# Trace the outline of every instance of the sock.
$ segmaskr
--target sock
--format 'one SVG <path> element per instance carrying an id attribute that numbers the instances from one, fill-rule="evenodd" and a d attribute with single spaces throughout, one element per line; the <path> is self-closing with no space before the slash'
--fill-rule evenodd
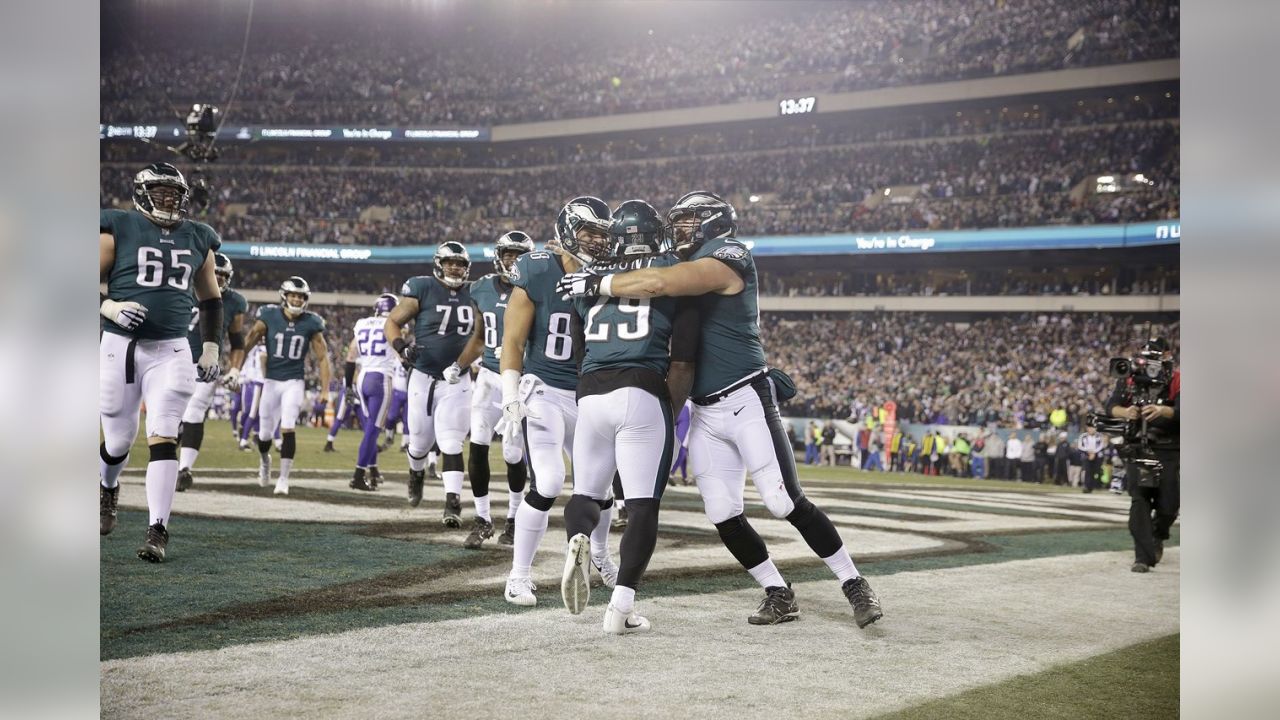
<path id="1" fill-rule="evenodd" d="M 518 509 L 514 539 L 511 578 L 530 578 L 532 563 L 541 539 L 545 535 L 549 521 L 549 510 L 540 510 L 525 502 Z"/>
<path id="2" fill-rule="evenodd" d="M 599 521 L 590 534 L 591 554 L 596 557 L 603 556 L 608 554 L 608 539 L 613 511 L 612 504 L 609 508 L 601 510 Z"/>
<path id="3" fill-rule="evenodd" d="M 190 469 L 194 465 L 199 453 L 198 449 L 183 446 L 180 450 L 180 458 L 179 465 L 180 469 Z"/>
<path id="4" fill-rule="evenodd" d="M 509 519 L 514 518 L 518 509 L 521 505 L 523 494 L 520 492 L 513 492 L 509 491 L 509 502 L 506 517 Z"/>
<path id="5" fill-rule="evenodd" d="M 280 462 L 279 475 L 279 481 L 287 484 L 289 480 L 293 459 L 287 458 L 282 458 Z"/>
<path id="6" fill-rule="evenodd" d="M 436 465 L 438 458 L 438 453 L 432 451 L 427 453 L 426 460 L 427 465 Z"/>
<path id="7" fill-rule="evenodd" d="M 842 544 L 837 551 L 828 557 L 823 558 L 824 561 L 842 584 L 851 579 L 858 577 L 859 573 L 854 564 L 850 555 Z"/>
<path id="8" fill-rule="evenodd" d="M 748 570 L 751 575 L 763 588 L 774 587 L 785 587 L 786 583 L 780 573 L 771 559 L 767 559 L 762 563 Z"/>
<path id="9" fill-rule="evenodd" d="M 453 454 L 441 454 L 441 461 L 440 472 L 446 493 L 453 493 L 461 496 L 464 479 L 463 466 L 464 468 L 462 453 Z"/>
<path id="10" fill-rule="evenodd" d="M 118 486 L 118 477 L 127 464 L 128 452 L 121 456 L 117 457 L 108 454 L 104 443 L 100 447 L 100 481 L 103 488 L 111 489 Z"/>
<path id="11" fill-rule="evenodd" d="M 487 521 L 492 522 L 490 515 L 490 496 L 486 495 L 486 496 L 473 498 L 477 516 L 482 518 Z"/>
<path id="12" fill-rule="evenodd" d="M 178 465 L 176 457 L 176 443 L 160 443 L 150 446 L 150 459 L 146 473 L 146 492 L 151 524 L 160 523 L 167 526 L 169 521 L 172 503 L 176 488 Z"/>
<path id="13" fill-rule="evenodd" d="M 635 589 L 619 585 L 614 588 L 610 602 L 616 609 L 625 614 L 628 614 L 634 610 L 635 602 Z"/>

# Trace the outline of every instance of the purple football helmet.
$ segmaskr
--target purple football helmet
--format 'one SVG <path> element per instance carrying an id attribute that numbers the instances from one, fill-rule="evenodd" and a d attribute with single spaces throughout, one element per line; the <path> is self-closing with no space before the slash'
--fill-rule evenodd
<path id="1" fill-rule="evenodd" d="M 374 306 L 376 316 L 387 316 L 396 306 L 398 302 L 396 296 L 388 293 L 380 295 Z"/>

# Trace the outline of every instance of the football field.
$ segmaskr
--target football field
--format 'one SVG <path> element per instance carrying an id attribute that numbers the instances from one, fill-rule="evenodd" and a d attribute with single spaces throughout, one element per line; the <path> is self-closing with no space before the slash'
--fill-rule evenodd
<path id="1" fill-rule="evenodd" d="M 324 432 L 301 428 L 298 457 L 287 498 L 256 485 L 257 453 L 237 451 L 224 421 L 209 421 L 194 488 L 176 496 L 167 562 L 155 566 L 135 558 L 146 524 L 142 465 L 135 461 L 122 479 L 120 526 L 101 543 L 101 700 L 103 717 L 188 717 L 192 718 L 509 716 L 518 717 L 862 718 L 1173 717 L 1178 713 L 1179 553 L 1176 532 L 1159 567 L 1145 575 L 1132 573 L 1126 497 L 1019 484 L 800 467 L 807 494 L 831 517 L 883 603 L 884 619 L 859 631 L 838 584 L 790 525 L 749 502 L 748 513 L 798 597 L 801 621 L 763 628 L 746 624 L 763 593 L 722 546 L 692 487 L 672 487 L 664 497 L 658 546 L 638 596 L 638 608 L 654 625 L 650 634 L 612 638 L 599 629 L 609 591 L 594 587 L 587 612 L 574 617 L 562 608 L 558 590 L 564 535 L 559 502 L 534 567 L 539 605 L 528 609 L 511 606 L 501 598 L 511 550 L 490 539 L 478 552 L 461 547 L 473 512 L 465 490 L 463 531 L 441 526 L 442 486 L 429 480 L 423 505 L 410 509 L 405 499 L 406 464 L 402 453 L 384 453 L 382 491 L 362 494 L 347 488 L 359 435 L 344 430 L 335 453 L 323 453 Z M 495 473 L 492 494 L 496 525 L 506 513 L 506 479 Z M 609 542 L 616 557 L 619 531 Z"/>

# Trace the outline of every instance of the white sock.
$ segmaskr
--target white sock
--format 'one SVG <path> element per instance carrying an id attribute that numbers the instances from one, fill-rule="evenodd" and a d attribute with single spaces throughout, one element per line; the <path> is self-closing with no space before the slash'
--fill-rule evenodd
<path id="1" fill-rule="evenodd" d="M 822 558 L 841 583 L 857 577 L 859 574 L 852 560 L 850 555 L 843 545 L 829 557 Z"/>
<path id="2" fill-rule="evenodd" d="M 590 536 L 591 554 L 594 556 L 608 555 L 608 537 L 611 525 L 611 520 L 613 512 L 612 507 L 601 511 L 600 519 L 596 526 L 592 531 Z"/>
<path id="3" fill-rule="evenodd" d="M 177 460 L 157 460 L 148 463 L 146 474 L 146 492 L 151 525 L 158 522 L 166 526 L 168 525 L 177 480 L 178 464 Z"/>
<path id="4" fill-rule="evenodd" d="M 482 497 L 474 497 L 474 503 L 477 516 L 482 518 L 487 521 L 492 522 L 490 515 L 490 496 L 487 495 Z"/>
<path id="5" fill-rule="evenodd" d="M 128 463 L 128 457 L 127 453 L 125 457 L 119 464 L 113 465 L 109 465 L 100 459 L 100 475 L 102 487 L 109 489 L 114 488 L 118 486 L 118 477 Z"/>
<path id="6" fill-rule="evenodd" d="M 291 470 L 294 459 L 286 459 L 282 458 L 280 462 L 279 475 L 279 480 L 287 484 L 288 483 Z"/>
<path id="7" fill-rule="evenodd" d="M 200 451 L 194 448 L 180 447 L 179 469 L 189 469 L 193 467 Z"/>
<path id="8" fill-rule="evenodd" d="M 610 603 L 620 612 L 628 614 L 634 610 L 635 602 L 635 589 L 620 585 L 616 585 L 613 591 Z"/>
<path id="9" fill-rule="evenodd" d="M 463 487 L 464 477 L 464 471 L 446 471 L 442 473 L 443 484 L 446 492 L 461 495 Z"/>
<path id="10" fill-rule="evenodd" d="M 429 465 L 436 465 L 438 457 L 438 453 L 434 452 L 428 452 L 426 459 L 426 463 Z"/>
<path id="11" fill-rule="evenodd" d="M 426 464 L 426 458 L 414 452 L 413 448 L 410 448 L 408 455 L 408 463 L 411 470 L 416 471 L 424 471 Z"/>
<path id="12" fill-rule="evenodd" d="M 541 540 L 545 534 L 549 523 L 549 511 L 541 511 L 525 502 L 520 506 L 516 518 L 516 527 L 513 548 L 513 562 L 510 576 L 514 578 L 530 577 L 532 563 Z"/>
<path id="13" fill-rule="evenodd" d="M 774 587 L 785 587 L 786 583 L 774 563 L 771 559 L 766 559 L 764 562 L 748 570 L 751 575 L 763 588 Z"/>
<path id="14" fill-rule="evenodd" d="M 625 500 L 621 499 L 615 499 L 615 507 L 617 510 L 621 510 L 625 508 Z"/>
<path id="15" fill-rule="evenodd" d="M 327 441 L 331 443 L 335 441 L 336 437 L 336 435 L 328 435 L 327 437 Z"/>
<path id="16" fill-rule="evenodd" d="M 508 491 L 509 500 L 506 518 L 514 518 L 518 509 L 521 505 L 523 497 L 523 493 Z"/>

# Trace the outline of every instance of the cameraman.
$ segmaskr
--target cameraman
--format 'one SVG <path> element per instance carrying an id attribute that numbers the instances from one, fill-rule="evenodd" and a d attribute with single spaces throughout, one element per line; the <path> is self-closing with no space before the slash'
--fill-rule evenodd
<path id="1" fill-rule="evenodd" d="M 1180 502 L 1179 469 L 1180 371 L 1173 370 L 1169 383 L 1150 387 L 1155 394 L 1146 398 L 1147 403 L 1139 409 L 1137 401 L 1146 388 L 1140 387 L 1133 376 L 1119 378 L 1106 406 L 1112 416 L 1132 421 L 1146 420 L 1148 455 L 1162 466 L 1158 473 L 1126 459 L 1126 471 L 1131 499 L 1129 529 L 1135 543 L 1135 561 L 1131 571 L 1146 573 L 1161 560 L 1163 552 L 1163 542 L 1169 538 L 1171 527 L 1178 515 Z M 1168 343 L 1162 338 L 1151 338 L 1138 354 L 1149 363 L 1171 361 Z"/>

